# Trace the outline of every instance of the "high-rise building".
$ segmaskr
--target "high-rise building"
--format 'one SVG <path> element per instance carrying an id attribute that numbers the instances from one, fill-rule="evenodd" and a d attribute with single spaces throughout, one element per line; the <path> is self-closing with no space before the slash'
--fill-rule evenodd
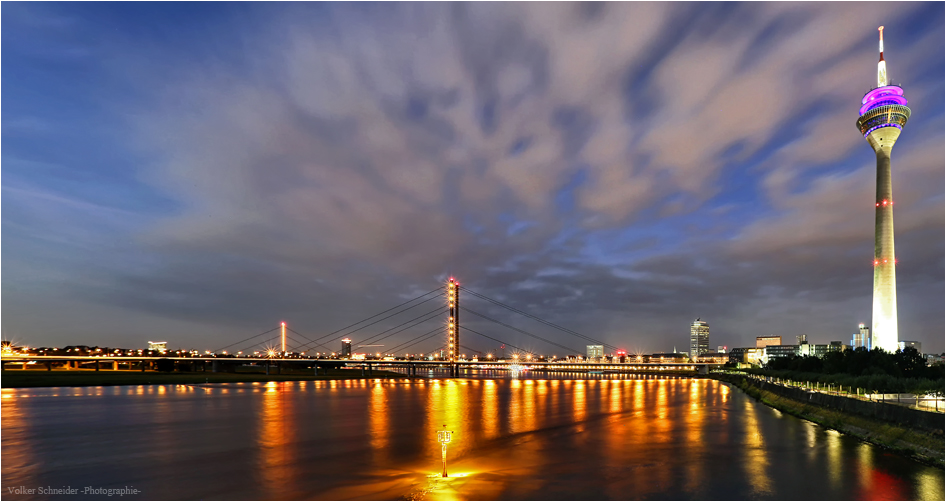
<path id="1" fill-rule="evenodd" d="M 710 330 L 708 322 L 702 320 L 698 318 L 690 324 L 690 357 L 695 361 L 699 356 L 709 352 L 709 334 Z"/>
<path id="2" fill-rule="evenodd" d="M 851 346 L 854 350 L 859 347 L 863 347 L 869 350 L 871 349 L 871 343 L 869 331 L 869 328 L 862 323 L 860 323 L 858 333 L 853 334 Z"/>
<path id="3" fill-rule="evenodd" d="M 799 334 L 801 335 L 796 335 L 797 345 L 800 345 L 807 344 L 807 334 Z"/>
<path id="4" fill-rule="evenodd" d="M 341 350 L 341 357 L 350 357 L 352 350 L 352 345 L 351 347 L 352 342 L 350 339 L 346 338 L 341 340 L 342 347 Z"/>
<path id="5" fill-rule="evenodd" d="M 895 267 L 896 261 L 894 249 L 893 206 L 891 175 L 891 151 L 911 113 L 901 87 L 889 85 L 883 53 L 883 26 L 879 27 L 880 36 L 877 87 L 863 96 L 857 126 L 876 154 L 875 241 L 873 267 L 872 345 L 892 353 L 897 350 L 898 332 Z"/>
<path id="6" fill-rule="evenodd" d="M 768 336 L 760 336 L 756 338 L 756 348 L 763 348 L 769 345 L 782 345 L 782 337 L 777 335 L 770 335 Z"/>
<path id="7" fill-rule="evenodd" d="M 602 345 L 587 345 L 586 347 L 587 357 L 589 361 L 599 361 L 602 357 L 604 353 Z"/>

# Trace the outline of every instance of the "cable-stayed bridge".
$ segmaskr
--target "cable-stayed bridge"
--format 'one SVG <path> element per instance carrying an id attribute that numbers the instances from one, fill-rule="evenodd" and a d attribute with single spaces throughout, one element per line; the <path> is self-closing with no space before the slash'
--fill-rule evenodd
<path id="1" fill-rule="evenodd" d="M 464 287 L 452 277 L 447 283 L 392 307 L 320 336 L 312 336 L 301 333 L 283 322 L 272 328 L 210 351 L 180 351 L 158 354 L 120 352 L 70 356 L 2 353 L 3 363 L 35 361 L 51 369 L 54 362 L 78 365 L 93 361 L 97 370 L 103 362 L 117 369 L 122 365 L 144 371 L 159 359 L 188 362 L 213 371 L 232 371 L 238 365 L 257 364 L 280 371 L 284 367 L 308 367 L 318 374 L 320 368 L 359 367 L 369 376 L 374 368 L 396 368 L 415 376 L 418 368 L 435 367 L 448 368 L 450 376 L 458 376 L 462 368 L 472 368 L 547 371 L 656 372 L 705 372 L 711 364 L 676 361 L 645 362 L 639 357 L 622 357 L 609 361 L 585 361 L 576 347 L 591 344 L 612 352 L 623 353 L 618 347 L 562 326 L 516 307 Z M 558 332 L 558 341 L 523 328 L 522 321 Z M 495 312 L 504 312 L 520 321 L 500 320 Z M 473 317 L 476 329 L 459 321 Z M 358 349 L 378 349 L 359 353 Z"/>

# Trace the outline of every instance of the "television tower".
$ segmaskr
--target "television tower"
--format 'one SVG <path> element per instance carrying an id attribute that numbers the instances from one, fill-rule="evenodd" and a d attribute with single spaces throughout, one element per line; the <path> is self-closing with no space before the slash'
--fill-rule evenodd
<path id="1" fill-rule="evenodd" d="M 873 345 L 893 354 L 898 348 L 898 336 L 893 217 L 893 206 L 890 157 L 891 151 L 911 113 L 901 87 L 888 84 L 886 65 L 883 55 L 883 25 L 878 28 L 880 35 L 877 87 L 863 96 L 857 126 L 875 152 L 877 165 L 876 176 L 875 231 L 872 320 Z"/>

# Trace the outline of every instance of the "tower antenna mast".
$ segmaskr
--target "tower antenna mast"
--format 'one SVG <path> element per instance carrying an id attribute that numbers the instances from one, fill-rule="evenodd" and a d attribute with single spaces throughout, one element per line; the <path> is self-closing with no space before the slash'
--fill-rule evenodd
<path id="1" fill-rule="evenodd" d="M 887 76 L 886 65 L 883 54 L 884 50 L 883 43 L 883 32 L 884 26 L 880 26 L 878 29 L 879 33 L 879 51 L 880 55 L 878 65 L 878 87 L 882 87 L 886 86 L 888 81 Z"/>

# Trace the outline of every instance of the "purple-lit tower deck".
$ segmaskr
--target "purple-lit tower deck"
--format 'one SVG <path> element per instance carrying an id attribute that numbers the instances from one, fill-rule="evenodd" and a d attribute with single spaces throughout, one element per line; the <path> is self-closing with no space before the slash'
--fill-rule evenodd
<path id="1" fill-rule="evenodd" d="M 911 113 L 901 87 L 887 84 L 886 66 L 883 56 L 883 27 L 880 27 L 880 60 L 878 64 L 878 86 L 863 97 L 857 126 L 875 152 L 877 163 L 875 213 L 875 234 L 872 319 L 873 345 L 893 354 L 898 348 L 898 330 L 894 242 L 892 185 L 891 180 L 891 151 Z"/>

